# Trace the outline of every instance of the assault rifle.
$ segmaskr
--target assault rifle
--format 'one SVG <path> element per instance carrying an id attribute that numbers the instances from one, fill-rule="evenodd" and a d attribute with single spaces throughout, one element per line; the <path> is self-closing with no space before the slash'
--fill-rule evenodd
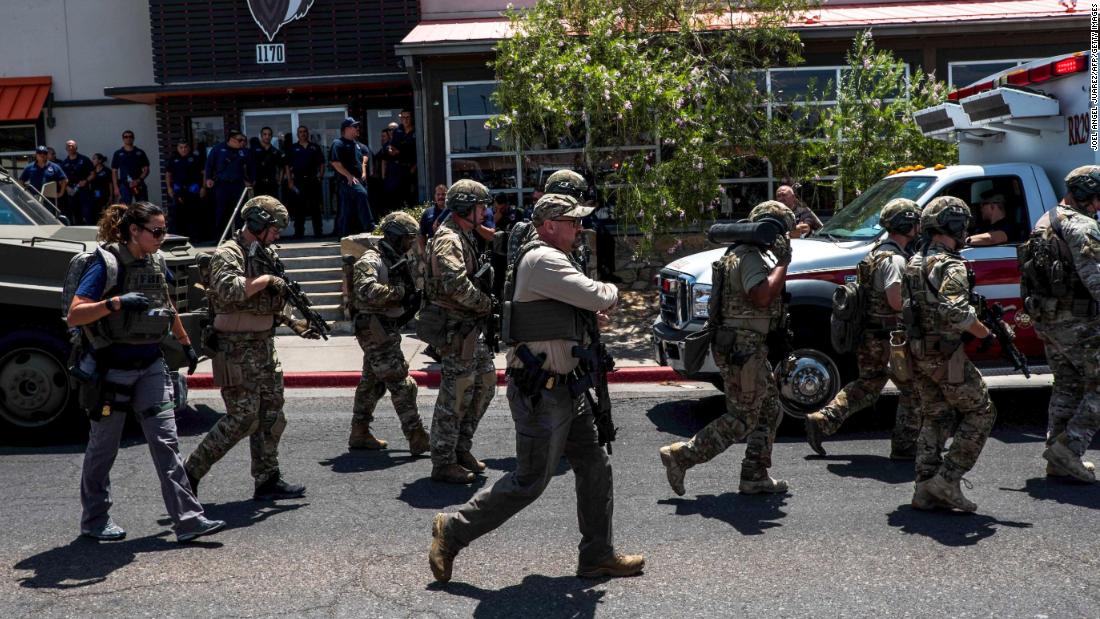
<path id="1" fill-rule="evenodd" d="M 308 323 L 309 328 L 326 340 L 331 330 L 330 326 L 318 312 L 314 310 L 308 297 L 301 289 L 300 284 L 288 276 L 284 265 L 281 260 L 267 249 L 261 246 L 258 242 L 254 242 L 249 249 L 249 256 L 269 268 L 274 275 L 283 279 L 286 285 L 285 290 L 286 299 L 302 316 Z"/>
<path id="2" fill-rule="evenodd" d="M 607 382 L 607 374 L 615 370 L 615 363 L 606 346 L 601 340 L 597 315 L 592 311 L 586 321 L 592 342 L 588 347 L 574 346 L 573 355 L 580 359 L 586 371 L 586 375 L 579 384 L 584 386 L 584 394 L 593 412 L 600 446 L 606 446 L 608 455 L 612 455 L 612 444 L 616 439 L 617 429 L 613 423 L 611 402 Z"/>
<path id="3" fill-rule="evenodd" d="M 493 353 L 500 352 L 500 332 L 501 304 L 494 294 L 494 275 L 491 263 L 491 249 L 482 254 L 479 259 L 480 267 L 471 278 L 472 281 L 479 290 L 490 297 L 492 301 L 490 313 L 484 320 L 484 336 L 486 344 Z"/>
<path id="4" fill-rule="evenodd" d="M 1016 311 L 1015 306 L 1005 307 L 998 303 L 990 303 L 985 296 L 972 292 L 969 299 L 977 311 L 979 321 L 983 323 L 991 332 L 1000 346 L 1002 356 L 1013 365 L 1014 370 L 1021 371 L 1026 378 L 1030 378 L 1030 369 L 1027 359 L 1014 344 L 1014 336 L 1007 331 L 1004 320 L 1004 314 L 1009 311 Z M 984 352 L 992 346 L 992 340 L 986 340 L 978 347 L 978 352 Z"/>
<path id="5" fill-rule="evenodd" d="M 412 319 L 421 307 L 422 295 L 421 291 L 416 289 L 415 282 L 409 270 L 409 257 L 403 257 L 389 267 L 390 281 L 399 280 L 405 286 L 406 292 L 401 301 L 403 312 L 397 319 L 398 326 L 404 326 Z"/>

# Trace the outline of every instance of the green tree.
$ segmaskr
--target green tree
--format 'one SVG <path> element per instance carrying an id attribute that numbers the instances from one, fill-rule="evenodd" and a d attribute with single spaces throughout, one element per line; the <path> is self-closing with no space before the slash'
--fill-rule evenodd
<path id="1" fill-rule="evenodd" d="M 513 35 L 499 42 L 492 65 L 500 82 L 494 98 L 501 112 L 487 123 L 508 145 L 519 150 L 554 148 L 562 144 L 583 144 L 585 161 L 602 186 L 617 185 L 617 218 L 636 225 L 651 238 L 655 231 L 712 218 L 719 193 L 718 178 L 733 176 L 746 165 L 745 157 L 761 152 L 763 142 L 782 130 L 769 125 L 759 69 L 800 64 L 801 40 L 787 25 L 799 19 L 811 4 L 808 0 L 717 1 L 713 0 L 541 0 L 529 10 L 509 12 Z M 658 143 L 660 149 L 630 150 L 629 146 Z"/>

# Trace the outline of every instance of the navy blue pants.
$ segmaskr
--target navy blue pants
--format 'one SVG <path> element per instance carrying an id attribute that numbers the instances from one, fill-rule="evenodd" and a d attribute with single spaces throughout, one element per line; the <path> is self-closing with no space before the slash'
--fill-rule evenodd
<path id="1" fill-rule="evenodd" d="M 369 205 L 367 188 L 362 184 L 348 184 L 344 182 L 340 184 L 339 197 L 339 211 L 337 215 L 336 230 L 338 236 L 345 236 L 362 232 L 371 232 L 375 226 L 374 220 Z"/>

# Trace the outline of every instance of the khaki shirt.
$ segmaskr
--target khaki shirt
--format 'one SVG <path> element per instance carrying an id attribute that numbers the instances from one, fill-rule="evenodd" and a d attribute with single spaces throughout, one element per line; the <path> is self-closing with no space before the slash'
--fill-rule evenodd
<path id="1" fill-rule="evenodd" d="M 563 302 L 588 311 L 601 311 L 611 308 L 618 300 L 618 289 L 611 284 L 594 281 L 580 272 L 565 253 L 553 247 L 539 247 L 529 251 L 517 266 L 514 302 L 529 302 L 549 299 Z M 579 361 L 572 354 L 572 347 L 582 342 L 561 339 L 525 343 L 534 356 L 545 352 L 547 360 L 544 366 L 551 373 L 564 374 L 574 371 Z M 518 368 L 524 367 L 512 347 L 507 352 L 508 366 Z"/>

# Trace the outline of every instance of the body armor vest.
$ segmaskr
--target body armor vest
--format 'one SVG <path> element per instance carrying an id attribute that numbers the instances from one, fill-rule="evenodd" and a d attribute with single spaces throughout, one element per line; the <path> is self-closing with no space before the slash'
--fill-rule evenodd
<path id="1" fill-rule="evenodd" d="M 563 302 L 551 299 L 523 302 L 515 302 L 515 285 L 520 263 L 529 252 L 537 248 L 550 246 L 536 237 L 522 245 L 515 254 L 515 259 L 508 267 L 503 293 L 504 305 L 504 319 L 509 326 L 501 332 L 505 343 L 543 341 L 560 339 L 582 341 L 586 332 L 583 310 Z M 570 256 L 570 262 L 580 271 L 579 265 Z"/>
<path id="2" fill-rule="evenodd" d="M 282 313 L 285 304 L 282 295 L 273 293 L 269 288 L 266 288 L 240 302 L 234 302 L 228 301 L 215 294 L 209 296 L 215 314 L 223 314 L 246 313 L 263 316 L 275 316 Z M 243 277 L 250 278 L 273 273 L 260 261 L 249 257 L 250 248 L 244 246 L 244 240 L 239 236 L 221 244 L 218 248 L 217 253 L 227 253 L 233 255 L 233 261 L 243 266 Z M 213 282 L 207 282 L 211 289 L 216 290 Z M 261 247 L 257 247 L 256 251 L 266 251 Z"/>
<path id="3" fill-rule="evenodd" d="M 170 330 L 175 316 L 175 311 L 171 305 L 165 272 L 166 266 L 159 252 L 140 260 L 134 257 L 125 245 L 114 243 L 107 246 L 107 250 L 113 253 L 119 260 L 121 276 L 116 291 L 104 291 L 105 296 L 134 292 L 143 293 L 151 302 L 149 308 L 140 312 L 130 311 L 116 311 L 97 321 L 95 330 L 97 337 L 108 342 L 134 345 L 155 344 L 161 342 Z"/>
<path id="4" fill-rule="evenodd" d="M 905 285 L 910 294 L 910 302 L 916 305 L 915 315 L 919 316 L 919 330 L 924 337 L 938 335 L 947 338 L 958 338 L 961 334 L 944 320 L 945 310 L 943 302 L 939 295 L 938 286 L 942 284 L 942 270 L 949 261 L 961 261 L 961 256 L 944 253 L 924 253 L 916 256 L 908 262 L 905 273 Z"/>
<path id="5" fill-rule="evenodd" d="M 442 225 L 428 241 L 427 248 L 425 292 L 428 302 L 449 310 L 454 310 L 459 318 L 470 318 L 470 309 L 452 301 L 444 294 L 439 276 L 440 271 L 437 260 L 432 251 L 435 243 L 446 236 L 457 235 L 461 244 L 466 275 L 472 281 L 479 268 L 477 251 L 468 234 L 451 226 L 450 220 L 446 224 Z"/>
<path id="6" fill-rule="evenodd" d="M 744 244 L 735 247 L 721 259 L 717 263 L 723 271 L 723 282 L 719 291 L 722 322 L 721 326 L 749 329 L 760 333 L 767 334 L 776 328 L 784 314 L 783 295 L 777 295 L 776 299 L 766 308 L 760 308 L 753 304 L 748 295 L 748 291 L 742 289 L 740 272 L 742 258 L 747 254 L 762 251 L 755 246 Z"/>
<path id="7" fill-rule="evenodd" d="M 886 297 L 885 290 L 879 290 L 875 285 L 875 276 L 880 268 L 889 260 L 895 256 L 906 256 L 904 250 L 892 241 L 886 240 L 875 247 L 868 255 L 863 258 L 857 266 L 857 283 L 867 291 L 867 317 L 869 326 L 876 327 L 881 326 L 881 320 L 875 320 L 884 318 L 893 319 L 899 314 L 890 305 Z"/>
<path id="8" fill-rule="evenodd" d="M 1027 241 L 1018 247 L 1018 263 L 1021 273 L 1021 294 L 1027 311 L 1039 320 L 1053 320 L 1060 314 L 1068 313 L 1074 317 L 1083 318 L 1093 318 L 1097 316 L 1097 304 L 1080 278 L 1075 266 L 1073 253 L 1064 239 L 1062 229 L 1066 222 L 1071 222 L 1082 214 L 1067 208 L 1058 207 L 1049 213 L 1049 225 L 1036 228 Z"/>

